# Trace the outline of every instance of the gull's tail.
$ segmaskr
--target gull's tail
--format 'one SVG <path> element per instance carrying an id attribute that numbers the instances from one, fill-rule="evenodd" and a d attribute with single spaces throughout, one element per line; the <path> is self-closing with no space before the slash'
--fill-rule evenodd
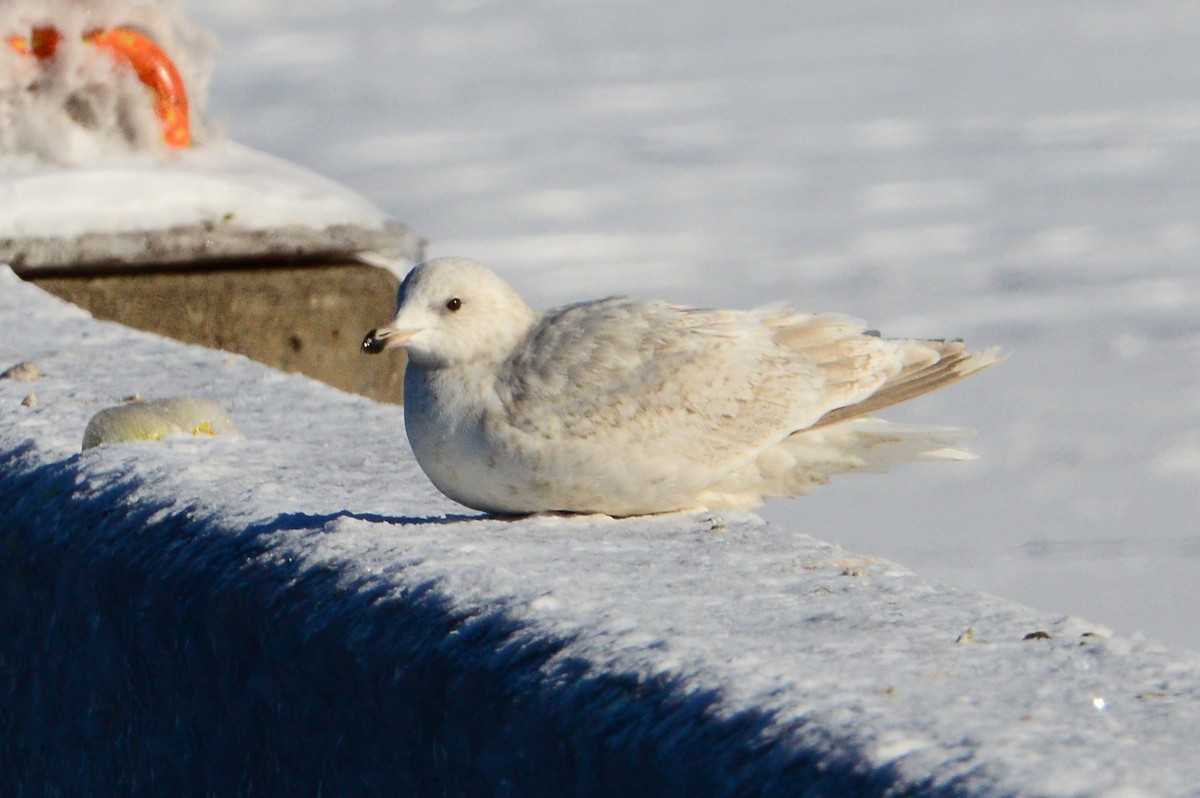
<path id="1" fill-rule="evenodd" d="M 897 424 L 870 417 L 861 417 L 796 433 L 764 451 L 753 461 L 709 489 L 701 499 L 703 506 L 721 506 L 747 509 L 758 505 L 766 498 L 790 497 L 806 493 L 813 487 L 827 483 L 835 474 L 884 471 L 894 464 L 914 460 L 970 460 L 976 457 L 958 444 L 973 433 L 968 429 Z"/>
<path id="2" fill-rule="evenodd" d="M 825 427 L 868 415 L 886 407 L 901 403 L 949 385 L 1005 360 L 1008 356 L 995 347 L 976 353 L 968 353 L 960 340 L 915 340 L 901 342 L 902 354 L 912 353 L 899 373 L 887 379 L 878 389 L 858 402 L 831 410 L 823 415 L 810 429 Z"/>
<path id="3" fill-rule="evenodd" d="M 975 457 L 958 444 L 973 433 L 966 429 L 889 423 L 871 416 L 876 411 L 945 387 L 1006 359 L 996 347 L 977 353 L 967 352 L 961 341 L 884 339 L 865 333 L 842 317 L 807 317 L 781 331 L 782 342 L 816 361 L 825 372 L 827 396 L 833 406 L 812 423 L 762 451 L 757 457 L 710 488 L 703 500 L 709 506 L 754 507 L 766 498 L 796 496 L 842 473 L 885 471 L 895 463 L 913 460 L 967 460 Z"/>

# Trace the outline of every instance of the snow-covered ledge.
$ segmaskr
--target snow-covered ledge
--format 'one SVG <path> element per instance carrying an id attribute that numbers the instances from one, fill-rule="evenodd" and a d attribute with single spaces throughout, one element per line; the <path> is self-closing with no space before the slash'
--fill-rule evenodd
<path id="1" fill-rule="evenodd" d="M 422 479 L 403 442 L 402 411 L 226 355 L 99 323 L 0 270 L 0 368 L 32 359 L 42 374 L 35 383 L 0 379 L 0 775 L 6 794 L 287 795 L 1183 795 L 1200 785 L 1200 663 L 1197 658 L 988 596 L 936 585 L 891 563 L 867 559 L 744 514 L 675 516 L 628 520 L 548 518 L 508 521 L 480 517 L 445 501 Z M 131 395 L 207 397 L 227 408 L 245 436 L 107 445 L 79 452 L 83 430 L 92 414 Z"/>

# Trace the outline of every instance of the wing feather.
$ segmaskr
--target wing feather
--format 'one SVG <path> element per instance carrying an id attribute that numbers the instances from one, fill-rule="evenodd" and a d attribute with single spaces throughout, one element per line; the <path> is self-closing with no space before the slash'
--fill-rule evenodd
<path id="1" fill-rule="evenodd" d="M 628 444 L 646 458 L 663 449 L 671 459 L 725 466 L 755 458 L 763 449 L 796 433 L 860 417 L 955 382 L 1001 360 L 996 350 L 968 354 L 960 341 L 928 341 L 882 338 L 856 319 L 836 314 L 801 314 L 777 306 L 748 311 L 698 309 L 618 297 L 564 307 L 545 314 L 502 370 L 501 399 L 513 428 L 554 439 L 586 439 L 603 432 L 604 439 Z"/>
<path id="2" fill-rule="evenodd" d="M 797 426 L 813 422 L 824 412 L 821 370 L 812 360 L 779 345 L 759 312 L 683 308 L 665 303 L 613 298 L 552 310 L 537 324 L 503 370 L 500 392 L 512 426 L 543 436 L 587 438 L 603 429 L 607 439 L 627 439 L 643 453 L 660 447 L 697 462 L 726 464 L 751 456 L 761 447 L 779 441 Z"/>

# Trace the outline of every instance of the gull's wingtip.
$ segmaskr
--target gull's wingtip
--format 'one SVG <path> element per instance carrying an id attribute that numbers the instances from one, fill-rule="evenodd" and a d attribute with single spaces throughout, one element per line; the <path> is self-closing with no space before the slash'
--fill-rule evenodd
<path id="1" fill-rule="evenodd" d="M 1009 358 L 1012 353 L 1004 351 L 998 346 L 994 346 L 979 352 L 968 353 L 956 370 L 962 376 L 967 376 L 1003 362 Z"/>

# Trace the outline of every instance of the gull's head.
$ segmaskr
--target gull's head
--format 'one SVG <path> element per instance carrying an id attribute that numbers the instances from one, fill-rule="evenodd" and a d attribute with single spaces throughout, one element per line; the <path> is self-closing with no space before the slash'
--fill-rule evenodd
<path id="1" fill-rule="evenodd" d="M 410 361 L 418 366 L 436 368 L 487 359 L 502 360 L 534 323 L 537 316 L 512 288 L 486 267 L 473 261 L 459 258 L 440 258 L 418 265 L 406 276 L 399 289 L 396 315 L 390 323 L 368 333 L 361 346 L 365 353 L 377 353 L 400 346 L 407 350 Z"/>

